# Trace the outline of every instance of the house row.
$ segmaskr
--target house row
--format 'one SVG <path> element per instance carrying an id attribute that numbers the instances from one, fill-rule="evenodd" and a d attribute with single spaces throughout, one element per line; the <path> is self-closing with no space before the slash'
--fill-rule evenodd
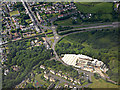
<path id="1" fill-rule="evenodd" d="M 48 80 L 48 78 L 50 82 L 56 82 L 56 79 L 52 77 L 47 75 L 48 74 L 44 74 L 44 78 Z"/>
<path id="2" fill-rule="evenodd" d="M 42 43 L 42 41 L 34 40 L 35 41 L 31 41 L 31 45 L 34 46 L 32 45 L 36 46 L 40 46 Z M 42 66 L 39 67 L 41 68 L 44 69 L 44 67 L 42 68 Z"/>
<path id="3" fill-rule="evenodd" d="M 64 86 L 64 88 L 73 88 L 73 86 L 72 86 L 67 83 L 65 83 Z"/>
<path id="4" fill-rule="evenodd" d="M 69 77 L 65 75 L 62 74 L 62 71 L 56 72 L 54 70 L 50 70 L 50 74 L 51 73 L 55 75 L 57 75 L 64 78 L 64 79 L 69 80 L 72 82 L 76 83 L 77 85 L 77 83 L 80 84 L 81 84 L 80 80 L 79 79 L 75 79 L 71 77 Z M 49 73 L 49 70 L 45 70 L 46 69 L 45 66 L 41 65 L 40 68 L 44 69 L 45 71 L 44 72 L 45 76 L 43 76 L 47 79 L 48 79 L 50 78 L 46 75 Z"/>

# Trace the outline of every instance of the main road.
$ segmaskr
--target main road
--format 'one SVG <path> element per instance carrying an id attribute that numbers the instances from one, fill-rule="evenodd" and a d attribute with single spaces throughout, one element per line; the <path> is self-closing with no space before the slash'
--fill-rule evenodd
<path id="1" fill-rule="evenodd" d="M 95 28 L 99 29 L 97 28 L 103 28 L 110 27 L 110 28 L 114 27 L 118 27 L 118 23 L 119 25 L 120 23 L 115 22 L 117 23 L 113 22 L 115 23 L 104 25 L 99 25 L 86 27 L 78 28 L 71 29 L 69 30 L 61 31 L 58 33 L 62 33 L 68 31 L 73 31 L 86 29 L 97 29 Z"/>
<path id="2" fill-rule="evenodd" d="M 25 8 L 32 21 L 34 25 L 38 27 L 40 31 L 41 30 L 43 34 L 44 32 L 45 31 L 43 29 L 49 29 L 50 28 L 46 26 L 42 26 L 36 17 L 34 13 L 31 9 L 31 8 L 27 2 L 27 0 L 21 0 L 23 4 L 23 5 Z M 44 28 L 42 29 L 40 28 L 40 27 Z"/>

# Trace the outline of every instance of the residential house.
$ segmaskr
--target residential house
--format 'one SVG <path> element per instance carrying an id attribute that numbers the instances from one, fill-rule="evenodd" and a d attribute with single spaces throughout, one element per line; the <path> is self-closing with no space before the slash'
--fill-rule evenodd
<path id="1" fill-rule="evenodd" d="M 42 6 L 41 10 L 45 10 L 44 6 L 43 8 Z"/>
<path id="2" fill-rule="evenodd" d="M 56 85 L 53 83 L 51 83 L 49 87 L 46 89 L 50 90 Z"/>
<path id="3" fill-rule="evenodd" d="M 48 81 L 49 77 L 47 74 L 46 74 L 44 74 L 44 79 L 45 77 Z"/>
<path id="4" fill-rule="evenodd" d="M 37 41 L 39 40 L 35 40 L 35 43 L 39 42 Z"/>
<path id="5" fill-rule="evenodd" d="M 80 84 L 81 84 L 80 80 L 77 80 L 77 83 Z"/>
<path id="6" fill-rule="evenodd" d="M 55 71 L 51 70 L 49 71 L 53 74 L 55 74 Z"/>
<path id="7" fill-rule="evenodd" d="M 33 46 L 35 44 L 34 41 L 31 41 L 31 45 Z"/>
<path id="8" fill-rule="evenodd" d="M 31 78 L 29 78 L 25 81 L 28 83 L 31 82 Z"/>
<path id="9" fill-rule="evenodd" d="M 51 7 L 47 7 L 48 12 L 50 9 L 51 11 Z"/>
<path id="10" fill-rule="evenodd" d="M 55 82 L 57 80 L 52 77 L 50 77 L 50 82 Z"/>
<path id="11" fill-rule="evenodd" d="M 66 83 L 65 83 L 64 87 L 68 88 L 69 85 Z"/>
<path id="12" fill-rule="evenodd" d="M 47 74 L 49 73 L 49 70 L 45 70 L 44 73 Z"/>
<path id="13" fill-rule="evenodd" d="M 19 69 L 20 68 L 16 65 L 12 66 L 12 67 L 14 71 L 18 71 Z"/>
<path id="14" fill-rule="evenodd" d="M 40 43 L 36 43 L 35 47 L 36 46 L 40 46 Z"/>
<path id="15" fill-rule="evenodd" d="M 68 78 L 72 83 L 74 80 L 71 76 L 70 78 Z"/>
<path id="16" fill-rule="evenodd" d="M 9 70 L 7 69 L 4 71 L 4 75 L 7 75 L 9 72 Z"/>
<path id="17" fill-rule="evenodd" d="M 40 68 L 45 69 L 45 66 L 41 65 Z"/>
<path id="18" fill-rule="evenodd" d="M 58 72 L 58 73 L 55 74 L 59 76 L 60 76 L 61 78 L 62 74 Z"/>
<path id="19" fill-rule="evenodd" d="M 62 15 L 59 15 L 58 18 L 59 18 L 63 17 L 63 13 Z"/>
<path id="20" fill-rule="evenodd" d="M 78 83 L 78 81 L 76 80 L 74 80 L 74 83 Z"/>
<path id="21" fill-rule="evenodd" d="M 64 75 L 63 77 L 66 79 L 68 79 L 68 76 Z"/>
<path id="22" fill-rule="evenodd" d="M 69 88 L 73 88 L 74 87 L 70 85 Z"/>
<path id="23" fill-rule="evenodd" d="M 31 77 L 35 77 L 35 75 L 32 71 L 31 76 Z"/>

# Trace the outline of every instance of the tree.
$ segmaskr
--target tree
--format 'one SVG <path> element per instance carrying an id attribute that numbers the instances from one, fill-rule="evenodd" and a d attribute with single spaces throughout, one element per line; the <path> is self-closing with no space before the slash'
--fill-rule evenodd
<path id="1" fill-rule="evenodd" d="M 76 24 L 78 22 L 76 20 L 72 20 L 72 24 Z"/>
<path id="2" fill-rule="evenodd" d="M 33 7 L 30 9 L 33 11 L 35 11 L 35 8 Z"/>

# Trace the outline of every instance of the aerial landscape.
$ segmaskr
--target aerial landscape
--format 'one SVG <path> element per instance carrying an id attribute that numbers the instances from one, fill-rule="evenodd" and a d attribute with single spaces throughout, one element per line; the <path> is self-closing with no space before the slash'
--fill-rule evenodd
<path id="1" fill-rule="evenodd" d="M 19 2 L 13 2 L 1 1 L 0 5 L 1 17 L 0 22 L 1 20 L 0 41 L 0 89 L 16 88 L 25 88 L 49 90 L 60 89 L 73 89 L 77 90 L 79 88 L 87 88 L 91 89 L 98 88 L 103 88 L 117 90 L 119 89 L 120 81 L 119 76 L 120 76 L 119 72 L 118 72 L 120 68 L 119 63 L 120 63 L 119 54 L 120 41 L 119 37 L 120 31 L 119 27 L 120 25 L 120 2 L 115 1 L 111 2 L 75 2 L 71 1 L 67 2 L 59 2 L 61 1 L 53 2 L 45 2 L 47 1 L 39 2 L 27 2 L 27 0 L 22 0 Z"/>

